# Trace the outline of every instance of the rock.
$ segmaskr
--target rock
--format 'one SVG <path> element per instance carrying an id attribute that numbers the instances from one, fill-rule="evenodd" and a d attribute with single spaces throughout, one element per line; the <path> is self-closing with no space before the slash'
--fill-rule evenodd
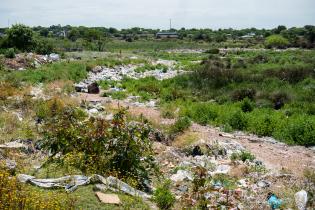
<path id="1" fill-rule="evenodd" d="M 8 168 L 11 172 L 15 171 L 17 164 L 14 160 L 12 160 L 6 159 L 6 164 L 7 170 Z"/>
<path id="2" fill-rule="evenodd" d="M 246 188 L 248 186 L 246 180 L 244 179 L 242 179 L 238 181 L 239 187 Z"/>
<path id="3" fill-rule="evenodd" d="M 95 108 L 88 110 L 88 113 L 92 115 L 98 114 L 100 112 Z"/>
<path id="4" fill-rule="evenodd" d="M 0 147 L 2 149 L 27 149 L 28 147 L 28 146 L 24 144 L 19 142 L 20 141 L 11 141 L 13 142 L 4 143 L 6 144 L 1 144 Z"/>
<path id="5" fill-rule="evenodd" d="M 262 180 L 264 181 L 259 181 L 257 184 L 258 187 L 262 188 L 266 188 L 270 187 L 271 183 L 267 181 L 266 181 Z"/>
<path id="6" fill-rule="evenodd" d="M 97 66 L 93 68 L 92 71 L 94 73 L 99 73 L 104 69 L 100 66 Z"/>
<path id="7" fill-rule="evenodd" d="M 59 61 L 60 60 L 60 56 L 57 54 L 53 53 L 49 55 L 49 60 L 54 61 Z"/>
<path id="8" fill-rule="evenodd" d="M 216 169 L 216 171 L 211 173 L 212 175 L 219 174 L 228 174 L 230 170 L 230 166 L 228 165 L 218 165 Z"/>
<path id="9" fill-rule="evenodd" d="M 95 193 L 98 198 L 102 203 L 111 204 L 121 204 L 121 202 L 118 196 L 119 195 L 113 194 L 105 194 L 101 192 L 97 192 Z"/>
<path id="10" fill-rule="evenodd" d="M 175 182 L 184 181 L 184 180 L 187 181 L 193 181 L 193 176 L 191 172 L 184 170 L 178 170 L 176 174 L 173 174 L 170 178 L 171 180 Z"/>
<path id="11" fill-rule="evenodd" d="M 198 156 L 202 156 L 203 154 L 201 150 L 200 145 L 199 147 L 198 145 L 194 147 L 192 153 L 192 155 L 193 157 Z"/>
<path id="12" fill-rule="evenodd" d="M 296 206 L 298 210 L 305 210 L 306 208 L 306 206 L 308 198 L 307 192 L 304 190 L 302 190 L 298 192 L 295 195 L 295 200 Z"/>
<path id="13" fill-rule="evenodd" d="M 86 85 L 80 84 L 75 84 L 74 87 L 76 92 L 84 92 L 86 91 L 82 91 L 87 88 Z"/>
<path id="14" fill-rule="evenodd" d="M 99 94 L 100 90 L 98 85 L 95 81 L 94 83 L 92 83 L 87 86 L 88 90 L 88 93 L 93 94 Z"/>
<path id="15" fill-rule="evenodd" d="M 178 190 L 182 193 L 188 192 L 188 186 L 186 185 L 180 185 L 178 188 Z"/>

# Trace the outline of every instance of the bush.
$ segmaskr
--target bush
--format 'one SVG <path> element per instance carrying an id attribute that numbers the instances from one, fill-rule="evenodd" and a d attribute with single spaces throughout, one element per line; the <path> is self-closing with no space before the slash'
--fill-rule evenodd
<path id="1" fill-rule="evenodd" d="M 300 117 L 298 118 L 290 121 L 287 126 L 286 126 L 282 132 L 284 136 L 284 139 L 291 143 L 300 145 L 309 146 L 314 146 L 315 144 L 315 122 L 314 118 L 308 117 L 310 118 L 304 117 Z"/>
<path id="2" fill-rule="evenodd" d="M 213 121 L 218 117 L 218 113 L 214 110 L 212 106 L 208 104 L 199 103 L 192 106 L 191 109 L 190 113 L 187 114 L 193 119 L 193 120 L 202 125 L 205 125 Z"/>
<path id="3" fill-rule="evenodd" d="M 249 152 L 245 151 L 243 151 L 239 153 L 236 152 L 232 153 L 230 158 L 232 161 L 239 160 L 243 161 L 244 163 L 247 160 L 251 161 L 255 160 L 255 156 Z"/>
<path id="4" fill-rule="evenodd" d="M 50 191 L 47 195 L 43 195 L 43 193 L 34 190 L 30 190 L 27 186 L 25 186 L 18 181 L 16 177 L 12 177 L 7 171 L 3 170 L 0 165 L 0 209 L 43 209 L 52 210 L 57 209 L 64 210 L 68 210 L 74 209 L 74 204 L 75 206 L 74 200 L 65 194 L 61 195 Z"/>
<path id="5" fill-rule="evenodd" d="M 236 90 L 232 93 L 232 96 L 233 100 L 238 101 L 240 101 L 246 98 L 251 99 L 249 100 L 253 100 L 256 94 L 256 90 L 252 88 L 244 88 Z"/>
<path id="6" fill-rule="evenodd" d="M 56 154 L 61 154 L 61 161 L 68 156 L 75 156 L 73 165 L 81 170 L 85 173 L 98 173 L 108 175 L 113 175 L 127 182 L 133 180 L 131 184 L 138 188 L 146 190 L 146 181 L 150 180 L 149 175 L 156 171 L 152 148 L 152 144 L 149 139 L 149 135 L 151 128 L 145 123 L 127 123 L 125 115 L 125 110 L 121 110 L 115 115 L 113 121 L 106 121 L 105 119 L 85 118 L 81 116 L 77 109 L 66 107 L 63 112 L 46 121 L 44 125 L 44 130 L 43 134 L 45 137 L 43 144 L 51 153 L 53 159 Z"/>
<path id="7" fill-rule="evenodd" d="M 213 54 L 219 54 L 220 50 L 217 48 L 213 48 L 208 50 L 204 53 Z"/>
<path id="8" fill-rule="evenodd" d="M 49 42 L 46 40 L 37 40 L 36 43 L 35 52 L 38 54 L 46 55 L 52 53 L 54 49 L 53 44 Z"/>
<path id="9" fill-rule="evenodd" d="M 267 38 L 265 42 L 265 46 L 268 48 L 279 48 L 281 49 L 285 48 L 289 45 L 289 41 L 285 38 L 280 35 L 272 35 L 268 37 Z"/>
<path id="10" fill-rule="evenodd" d="M 6 58 L 15 58 L 15 52 L 14 48 L 10 48 L 6 50 L 4 54 Z"/>
<path id="11" fill-rule="evenodd" d="M 34 33 L 32 29 L 31 28 L 21 24 L 15 24 L 17 25 L 13 25 L 10 29 L 7 30 L 7 40 L 10 47 L 13 47 L 23 51 L 28 51 L 32 50 L 35 44 L 34 35 Z"/>
<path id="12" fill-rule="evenodd" d="M 238 111 L 236 112 L 230 116 L 229 120 L 228 118 L 228 123 L 230 124 L 233 129 L 241 130 L 245 130 L 248 124 L 247 118 L 246 117 L 244 113 L 240 111 Z"/>
<path id="13" fill-rule="evenodd" d="M 254 107 L 254 105 L 250 99 L 247 98 L 243 99 L 243 100 L 241 104 L 241 108 L 243 112 L 249 112 L 253 111 Z"/>
<path id="14" fill-rule="evenodd" d="M 171 128 L 171 132 L 175 134 L 178 133 L 183 132 L 183 131 L 191 126 L 191 122 L 189 118 L 187 117 L 183 117 L 179 118 Z"/>
<path id="15" fill-rule="evenodd" d="M 172 194 L 170 190 L 170 184 L 172 183 L 168 180 L 166 181 L 156 189 L 153 195 L 153 199 L 157 204 L 158 207 L 163 210 L 167 210 L 172 208 L 173 207 L 176 200 L 174 195 Z"/>

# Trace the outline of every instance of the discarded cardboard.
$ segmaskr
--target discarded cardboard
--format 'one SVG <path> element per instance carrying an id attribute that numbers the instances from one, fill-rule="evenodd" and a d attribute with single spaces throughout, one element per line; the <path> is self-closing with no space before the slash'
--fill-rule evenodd
<path id="1" fill-rule="evenodd" d="M 111 204 L 117 204 L 117 205 L 121 204 L 121 202 L 118 196 L 119 195 L 113 194 L 105 194 L 101 192 L 97 192 L 95 193 L 98 198 L 102 203 Z"/>

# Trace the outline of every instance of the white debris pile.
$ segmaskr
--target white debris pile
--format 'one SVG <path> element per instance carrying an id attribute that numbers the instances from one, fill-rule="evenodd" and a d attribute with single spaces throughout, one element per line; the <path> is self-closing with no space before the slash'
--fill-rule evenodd
<path id="1" fill-rule="evenodd" d="M 123 78 L 127 77 L 133 79 L 139 79 L 149 77 L 154 77 L 159 80 L 162 80 L 172 78 L 185 72 L 182 70 L 176 70 L 173 68 L 176 63 L 175 61 L 159 60 L 152 64 L 162 64 L 168 67 L 167 71 L 160 69 L 150 70 L 142 72 L 136 72 L 138 65 L 126 65 L 118 66 L 111 68 L 103 66 L 97 66 L 90 71 L 87 78 L 74 86 L 79 88 L 76 89 L 86 90 L 88 85 L 95 82 L 104 80 L 113 81 L 119 81 L 123 80 Z"/>

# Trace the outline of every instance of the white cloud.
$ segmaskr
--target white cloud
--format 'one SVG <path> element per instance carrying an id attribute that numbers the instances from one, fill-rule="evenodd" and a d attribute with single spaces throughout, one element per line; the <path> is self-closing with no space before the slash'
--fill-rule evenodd
<path id="1" fill-rule="evenodd" d="M 0 9 L 0 26 L 7 26 L 8 19 L 12 23 L 18 22 L 30 25 L 41 25 L 46 26 L 55 24 L 68 25 L 101 26 L 123 28 L 138 26 L 142 27 L 159 28 L 167 28 L 169 18 L 173 19 L 174 26 L 177 28 L 184 27 L 189 28 L 193 27 L 198 28 L 226 28 L 231 27 L 235 28 L 254 27 L 263 28 L 261 27 L 270 28 L 282 24 L 289 26 L 302 26 L 307 24 L 311 24 L 315 25 L 315 0 L 52 0 L 48 1 L 38 0 L 1 0 Z"/>

